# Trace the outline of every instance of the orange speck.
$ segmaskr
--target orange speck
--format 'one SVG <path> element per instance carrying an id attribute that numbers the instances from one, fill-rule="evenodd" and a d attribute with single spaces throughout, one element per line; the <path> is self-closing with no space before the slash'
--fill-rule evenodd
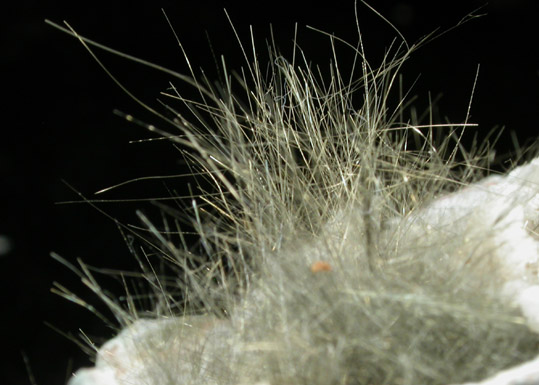
<path id="1" fill-rule="evenodd" d="M 311 269 L 310 267 L 312 273 L 316 273 L 330 271 L 332 270 L 332 268 L 330 264 L 326 262 L 322 261 L 316 261 L 311 265 Z"/>

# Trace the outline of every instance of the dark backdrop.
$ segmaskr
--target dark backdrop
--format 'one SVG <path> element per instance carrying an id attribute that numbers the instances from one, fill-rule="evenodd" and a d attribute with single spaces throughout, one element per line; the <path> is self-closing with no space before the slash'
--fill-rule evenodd
<path id="1" fill-rule="evenodd" d="M 149 1 L 143 6 L 134 3 L 82 1 L 20 1 L 3 16 L 0 37 L 3 94 L 0 145 L 0 268 L 2 291 L 2 350 L 0 384 L 29 384 L 22 357 L 26 355 L 38 385 L 62 384 L 71 368 L 90 363 L 77 346 L 45 325 L 46 321 L 62 331 L 76 333 L 79 327 L 89 334 L 110 337 L 113 333 L 89 312 L 50 293 L 52 282 L 57 280 L 91 302 L 98 303 L 73 273 L 49 257 L 49 251 L 56 251 L 70 261 L 80 258 L 96 266 L 127 268 L 134 266 L 114 223 L 85 204 L 62 205 L 54 204 L 78 198 L 61 180 L 65 180 L 87 196 L 100 189 L 133 177 L 173 174 L 182 170 L 176 152 L 164 144 L 131 144 L 127 142 L 149 136 L 142 128 L 129 124 L 112 114 L 114 107 L 152 122 L 152 118 L 131 100 L 109 79 L 77 41 L 45 24 L 45 17 L 59 23 L 66 19 L 79 33 L 120 50 L 186 73 L 187 66 L 160 9 L 164 7 L 195 68 L 202 65 L 211 78 L 218 76 L 214 57 L 224 54 L 230 67 L 237 68 L 243 63 L 238 46 L 222 8 L 226 7 L 244 42 L 248 45 L 248 26 L 252 23 L 259 48 L 263 51 L 271 22 L 276 39 L 285 56 L 291 49 L 295 21 L 299 26 L 299 42 L 314 61 L 324 65 L 329 51 L 314 32 L 303 29 L 307 24 L 355 42 L 356 36 L 352 1 L 335 1 L 318 6 L 312 1 L 241 2 L 200 0 L 195 3 L 178 1 Z M 537 9 L 536 0 L 498 0 L 485 5 L 483 1 L 455 2 L 438 1 L 426 6 L 420 1 L 371 1 L 374 6 L 398 27 L 410 43 L 437 28 L 448 29 L 476 8 L 487 16 L 471 21 L 420 49 L 404 70 L 409 82 L 419 79 L 412 92 L 426 102 L 429 90 L 433 96 L 443 94 L 438 108 L 451 122 L 464 121 L 478 64 L 481 64 L 470 121 L 481 124 L 476 130 L 481 138 L 494 126 L 507 127 L 499 146 L 501 152 L 511 150 L 511 131 L 521 143 L 537 136 L 537 107 L 539 103 L 539 66 L 537 58 Z M 168 86 L 169 77 L 103 53 L 103 60 L 131 91 L 156 106 L 155 97 Z M 359 5 L 360 25 L 367 43 L 367 52 L 376 63 L 395 33 L 363 5 Z M 140 190 L 120 189 L 117 194 L 124 198 L 167 194 L 162 185 L 143 184 Z M 136 222 L 133 213 L 138 204 L 103 205 L 111 214 Z"/>

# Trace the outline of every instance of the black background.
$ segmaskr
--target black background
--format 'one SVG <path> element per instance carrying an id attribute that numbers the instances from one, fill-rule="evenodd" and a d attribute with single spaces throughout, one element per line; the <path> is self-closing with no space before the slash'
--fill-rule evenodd
<path id="1" fill-rule="evenodd" d="M 357 41 L 353 1 L 335 1 L 317 6 L 311 1 L 236 2 L 203 0 L 198 2 L 166 1 L 127 3 L 20 1 L 2 17 L 0 40 L 3 94 L 0 145 L 0 235 L 12 245 L 0 255 L 2 344 L 0 384 L 30 384 L 21 356 L 27 356 L 38 385 L 63 384 L 71 365 L 76 368 L 90 363 L 77 346 L 43 324 L 47 321 L 63 332 L 76 332 L 79 327 L 89 334 L 110 337 L 113 333 L 89 312 L 50 293 L 52 282 L 57 280 L 94 304 L 99 303 L 74 274 L 48 256 L 54 250 L 72 262 L 79 257 L 92 265 L 122 268 L 134 267 L 114 223 L 84 204 L 60 205 L 56 203 L 78 198 L 61 180 L 65 180 L 87 196 L 100 189 L 134 177 L 172 174 L 184 171 L 173 148 L 163 143 L 129 144 L 130 140 L 142 139 L 151 136 L 142 128 L 128 123 L 111 113 L 116 108 L 152 122 L 152 117 L 125 94 L 103 72 L 78 41 L 44 23 L 45 17 L 60 24 L 65 19 L 81 34 L 119 50 L 185 73 L 188 68 L 160 9 L 164 8 L 181 40 L 196 71 L 202 66 L 210 77 L 218 77 L 214 58 L 225 54 L 228 66 L 237 69 L 245 62 L 224 11 L 226 7 L 243 42 L 248 46 L 248 26 L 253 24 L 258 48 L 262 51 L 272 22 L 276 42 L 285 56 L 291 52 L 295 21 L 299 28 L 299 44 L 314 62 L 324 66 L 330 53 L 325 39 L 303 27 L 310 25 L 353 42 Z M 537 16 L 536 0 L 446 2 L 394 1 L 371 1 L 373 6 L 396 25 L 410 43 L 439 27 L 443 30 L 456 25 L 465 15 L 483 5 L 477 13 L 488 14 L 463 25 L 420 49 L 404 69 L 410 83 L 419 78 L 412 91 L 426 107 L 429 93 L 442 96 L 438 109 L 452 122 L 464 121 L 478 64 L 481 68 L 469 120 L 480 125 L 475 130 L 481 138 L 496 125 L 507 127 L 498 146 L 501 153 L 511 150 L 511 130 L 521 143 L 538 137 L 539 78 Z M 167 88 L 169 77 L 110 55 L 99 53 L 106 65 L 135 94 L 156 107 L 157 94 Z M 359 22 L 374 65 L 396 33 L 362 4 L 358 5 Z M 107 198 L 166 196 L 162 185 L 143 184 L 138 190 L 120 189 Z M 138 204 L 104 205 L 104 209 L 125 221 L 137 222 L 133 214 Z M 209 48 L 209 37 L 214 55 Z"/>

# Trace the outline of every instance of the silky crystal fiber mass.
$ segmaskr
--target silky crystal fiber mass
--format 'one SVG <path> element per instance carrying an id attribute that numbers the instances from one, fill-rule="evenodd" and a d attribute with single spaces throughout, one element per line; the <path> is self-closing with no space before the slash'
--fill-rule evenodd
<path id="1" fill-rule="evenodd" d="M 154 204 L 162 215 L 159 223 L 139 212 L 140 225 L 118 224 L 140 266 L 140 273 L 119 274 L 125 285 L 125 295 L 118 299 L 102 289 L 91 268 L 80 261 L 78 268 L 57 254 L 52 255 L 72 269 L 112 310 L 121 329 L 116 337 L 96 349 L 95 367 L 76 371 L 69 385 L 290 384 L 451 384 L 483 381 L 490 383 L 539 383 L 539 366 L 534 360 L 539 348 L 538 228 L 539 224 L 539 158 L 502 175 L 484 176 L 494 155 L 488 144 L 465 149 L 461 137 L 473 122 L 445 123 L 416 120 L 400 86 L 400 68 L 417 47 L 398 36 L 380 64 L 373 68 L 364 53 L 361 30 L 358 25 L 358 40 L 351 43 L 318 31 L 335 48 L 345 48 L 354 54 L 353 62 L 342 65 L 335 51 L 324 67 L 313 66 L 297 41 L 292 57 L 283 57 L 272 40 L 267 47 L 267 62 L 260 62 L 257 44 L 242 45 L 245 67 L 233 71 L 222 61 L 223 80 L 218 84 L 193 70 L 188 76 L 118 53 L 169 75 L 172 81 L 158 112 L 118 83 L 133 99 L 155 114 L 156 123 L 147 125 L 132 115 L 123 116 L 169 142 L 188 163 L 196 185 L 187 197 L 175 196 L 175 205 Z M 101 65 L 95 48 L 111 50 L 81 36 L 68 26 L 65 30 L 78 38 Z M 91 309 L 90 299 L 81 299 L 59 284 L 56 292 Z M 198 98 L 184 98 L 186 88 L 195 89 Z"/>

